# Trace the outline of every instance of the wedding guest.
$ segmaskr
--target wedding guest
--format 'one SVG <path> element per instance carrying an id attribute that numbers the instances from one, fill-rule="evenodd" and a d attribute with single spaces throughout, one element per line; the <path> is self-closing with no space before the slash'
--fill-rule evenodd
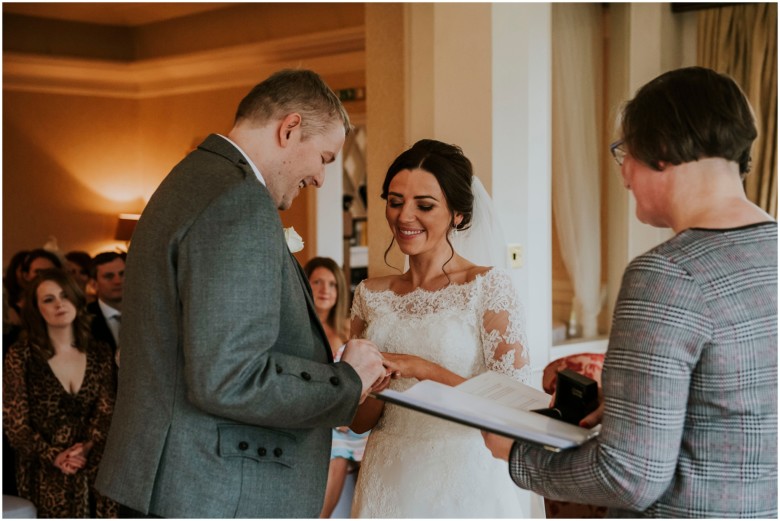
<path id="1" fill-rule="evenodd" d="M 334 354 L 348 339 L 349 331 L 349 325 L 348 308 L 350 299 L 343 271 L 333 259 L 324 257 L 314 257 L 305 264 L 304 270 L 312 289 L 312 295 L 318 316 L 324 328 L 332 350 Z"/>
<path id="2" fill-rule="evenodd" d="M 408 256 L 409 269 L 402 274 L 366 279 L 356 288 L 352 311 L 352 336 L 370 339 L 382 349 L 386 365 L 395 375 L 390 388 L 401 392 L 420 380 L 430 380 L 454 386 L 484 371 L 496 371 L 526 383 L 530 373 L 522 311 L 510 275 L 504 270 L 474 263 L 472 254 L 490 249 L 473 247 L 475 243 L 494 234 L 497 223 L 480 217 L 492 214 L 490 198 L 472 171 L 472 164 L 458 147 L 433 140 L 422 140 L 396 158 L 388 170 L 382 188 L 382 198 L 386 200 L 386 220 L 401 251 Z M 370 398 L 360 407 L 352 428 L 359 433 L 373 427 L 357 481 L 352 517 L 430 518 L 434 517 L 525 518 L 542 509 L 539 496 L 517 490 L 500 462 L 489 460 L 478 430 Z M 452 245 L 453 235 L 469 234 L 471 240 L 458 251 Z"/>
<path id="3" fill-rule="evenodd" d="M 240 102 L 232 129 L 224 136 L 212 134 L 171 171 L 148 202 L 134 232 L 128 259 L 122 321 L 122 355 L 117 406 L 98 478 L 98 489 L 123 504 L 123 515 L 178 517 L 316 517 L 323 504 L 332 427 L 349 423 L 361 398 L 388 381 L 379 351 L 369 341 L 350 341 L 340 362 L 334 363 L 327 339 L 311 302 L 305 275 L 286 244 L 278 210 L 287 210 L 303 188 L 323 185 L 325 165 L 336 160 L 351 124 L 338 98 L 315 72 L 304 70 L 280 70 L 253 88 Z"/>
<path id="4" fill-rule="evenodd" d="M 97 254 L 92 260 L 90 268 L 90 281 L 95 291 L 96 301 L 87 305 L 87 311 L 93 315 L 91 326 L 92 334 L 96 339 L 106 343 L 111 349 L 115 357 L 118 349 L 120 333 L 126 254 L 110 251 Z"/>
<path id="5" fill-rule="evenodd" d="M 6 268 L 3 280 L 3 284 L 7 294 L 9 308 L 9 313 L 8 322 L 17 325 L 21 323 L 21 306 L 24 283 L 23 264 L 25 259 L 30 252 L 26 250 L 21 250 L 14 254 Z"/>
<path id="6" fill-rule="evenodd" d="M 4 431 L 3 430 L 2 443 L 2 489 L 3 495 L 18 496 L 18 491 L 16 485 L 16 458 L 15 453 Z M 15 343 L 21 330 L 20 324 L 11 323 L 8 316 L 11 311 L 8 300 L 8 293 L 4 286 L 3 291 L 3 360 L 4 360 L 10 346 Z"/>
<path id="7" fill-rule="evenodd" d="M 23 280 L 25 286 L 28 284 L 42 271 L 55 268 L 61 269 L 63 267 L 61 259 L 55 254 L 45 249 L 39 248 L 31 251 L 26 255 L 22 265 Z"/>
<path id="8" fill-rule="evenodd" d="M 610 147 L 622 173 L 624 186 L 634 194 L 638 220 L 656 227 L 670 227 L 677 235 L 633 260 L 624 272 L 602 374 L 603 402 L 600 411 L 585 421 L 589 426 L 601 417 L 601 435 L 579 448 L 556 453 L 487 433 L 485 442 L 495 456 L 509 461 L 509 471 L 518 485 L 550 498 L 608 506 L 612 517 L 741 517 L 777 518 L 777 222 L 745 197 L 741 178 L 750 170 L 751 145 L 757 135 L 753 113 L 743 92 L 731 78 L 708 69 L 693 67 L 666 72 L 642 87 L 622 111 L 621 139 Z"/>
<path id="9" fill-rule="evenodd" d="M 93 485 L 110 422 L 114 401 L 113 388 L 110 378 L 112 360 L 107 348 L 90 337 L 84 298 L 78 286 L 66 272 L 58 269 L 43 270 L 29 285 L 23 315 L 24 329 L 21 340 L 11 347 L 4 364 L 3 381 L 3 428 L 17 454 L 17 485 L 19 495 L 35 504 L 38 517 L 86 518 L 116 516 L 116 505 L 94 491 Z"/>
<path id="10" fill-rule="evenodd" d="M 311 286 L 315 308 L 326 333 L 335 361 L 340 360 L 344 345 L 348 337 L 349 321 L 347 314 L 349 296 L 343 271 L 333 259 L 322 257 L 314 257 L 303 267 Z M 319 518 L 330 518 L 340 499 L 348 473 L 357 470 L 365 449 L 368 433 L 357 434 L 345 426 L 333 428 L 331 454 L 324 504 Z"/>
<path id="11" fill-rule="evenodd" d="M 87 285 L 90 279 L 90 269 L 92 258 L 87 252 L 81 251 L 71 251 L 65 254 L 65 268 L 77 283 L 89 301 L 87 293 Z"/>
<path id="12" fill-rule="evenodd" d="M 2 351 L 4 360 L 11 345 L 16 343 L 22 330 L 21 323 L 21 307 L 23 302 L 24 282 L 22 267 L 24 261 L 29 251 L 23 250 L 14 254 L 6 268 L 3 280 L 3 338 Z M 18 492 L 16 485 L 16 455 L 4 430 L 2 449 L 2 487 L 4 495 L 17 496 Z"/>

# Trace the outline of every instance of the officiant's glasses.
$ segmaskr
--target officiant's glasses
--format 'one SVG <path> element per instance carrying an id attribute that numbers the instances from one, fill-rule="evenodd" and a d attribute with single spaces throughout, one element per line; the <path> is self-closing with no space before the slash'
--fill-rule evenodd
<path id="1" fill-rule="evenodd" d="M 622 166 L 625 157 L 627 152 L 622 148 L 624 144 L 624 140 L 620 139 L 610 144 L 609 148 L 610 152 L 618 165 Z"/>

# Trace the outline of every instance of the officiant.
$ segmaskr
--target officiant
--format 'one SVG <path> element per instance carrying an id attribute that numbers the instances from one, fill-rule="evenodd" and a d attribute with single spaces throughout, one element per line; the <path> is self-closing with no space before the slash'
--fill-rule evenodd
<path id="1" fill-rule="evenodd" d="M 601 434 L 581 447 L 557 453 L 491 434 L 482 434 L 494 456 L 508 461 L 510 473 L 517 485 L 554 499 L 608 506 L 610 517 L 748 517 L 777 518 L 777 222 L 745 197 L 742 180 L 751 168 L 751 146 L 757 134 L 753 113 L 744 93 L 731 78 L 708 69 L 693 67 L 666 72 L 642 87 L 622 111 L 621 138 L 609 148 L 621 170 L 624 186 L 634 194 L 638 220 L 653 226 L 671 228 L 677 235 L 631 262 L 625 272 L 616 306 L 602 377 Z"/>

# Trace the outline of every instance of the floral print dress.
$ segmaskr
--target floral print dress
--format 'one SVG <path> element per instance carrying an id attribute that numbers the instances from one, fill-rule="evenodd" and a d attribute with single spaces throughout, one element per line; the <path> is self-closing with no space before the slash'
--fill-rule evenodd
<path id="1" fill-rule="evenodd" d="M 113 362 L 108 347 L 98 343 L 91 344 L 87 351 L 86 369 L 82 386 L 76 394 L 68 392 L 50 368 L 48 361 L 25 341 L 11 346 L 5 360 L 3 379 L 3 425 L 12 446 L 17 452 L 17 478 L 19 495 L 33 502 L 37 508 L 38 517 L 67 518 L 116 517 L 118 504 L 99 495 L 93 487 L 114 407 Z M 88 456 L 87 466 L 73 475 L 67 475 L 53 465 L 57 455 L 77 442 L 93 441 L 94 445 Z"/>

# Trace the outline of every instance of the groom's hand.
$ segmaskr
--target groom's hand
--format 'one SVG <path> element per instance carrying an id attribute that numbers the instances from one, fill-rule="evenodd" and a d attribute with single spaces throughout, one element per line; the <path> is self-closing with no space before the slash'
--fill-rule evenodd
<path id="1" fill-rule="evenodd" d="M 386 377 L 386 371 L 383 365 L 383 359 L 378 349 L 372 342 L 361 339 L 353 339 L 348 342 L 340 360 L 351 365 L 361 378 L 362 388 L 360 403 L 364 401 L 374 384 Z"/>

